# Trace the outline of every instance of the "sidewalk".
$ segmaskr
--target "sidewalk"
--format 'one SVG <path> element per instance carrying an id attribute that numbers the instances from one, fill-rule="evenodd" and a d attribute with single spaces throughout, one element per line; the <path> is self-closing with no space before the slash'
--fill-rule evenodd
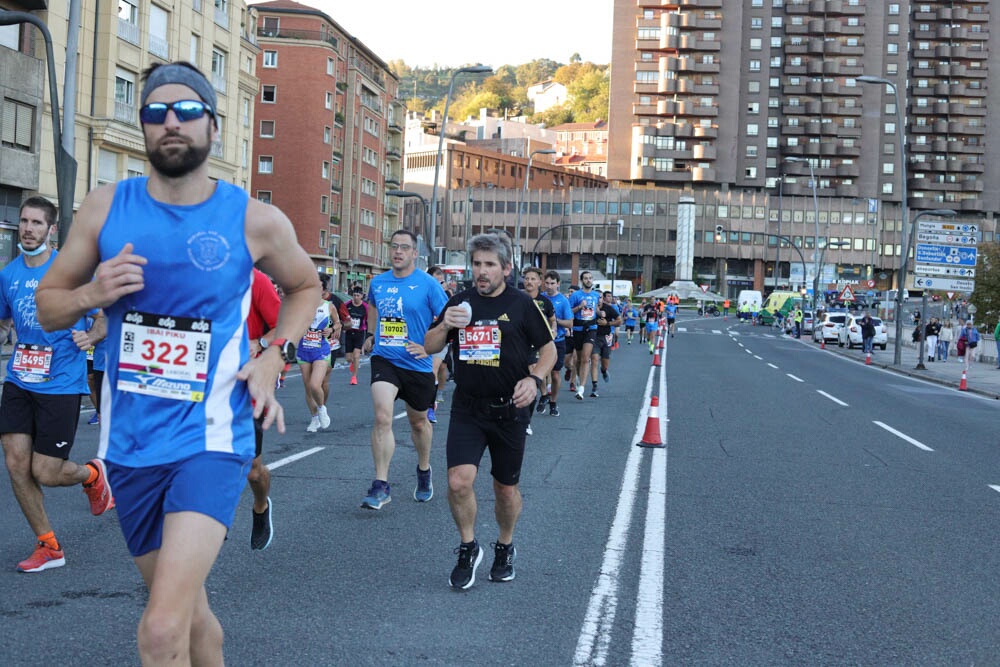
<path id="1" fill-rule="evenodd" d="M 894 348 L 894 329 L 890 326 L 887 348 L 884 352 L 876 346 L 871 358 L 872 365 L 905 375 L 956 388 L 960 385 L 964 361 L 955 355 L 953 342 L 947 362 L 937 361 L 931 362 L 924 358 L 925 370 L 916 370 L 919 348 L 910 339 L 912 327 L 904 327 L 900 366 L 893 366 Z M 1000 372 L 997 368 L 995 344 L 991 336 L 988 340 L 984 340 L 976 351 L 980 353 L 976 361 L 970 362 L 967 374 L 967 391 L 1000 400 Z M 860 348 L 849 350 L 834 343 L 826 345 L 826 350 L 864 363 L 865 355 Z M 808 339 L 808 345 L 819 345 Z M 802 341 L 807 341 L 804 335 Z"/>

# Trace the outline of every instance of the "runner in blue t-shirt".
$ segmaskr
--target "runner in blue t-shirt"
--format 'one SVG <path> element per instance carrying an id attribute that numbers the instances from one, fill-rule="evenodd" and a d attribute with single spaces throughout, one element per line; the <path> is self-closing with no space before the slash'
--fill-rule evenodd
<path id="1" fill-rule="evenodd" d="M 624 317 L 624 323 L 627 334 L 627 344 L 631 345 L 639 317 L 639 309 L 633 304 L 629 303 L 625 308 Z"/>
<path id="2" fill-rule="evenodd" d="M 674 337 L 676 326 L 675 322 L 676 320 L 678 305 L 672 302 L 668 302 L 665 307 L 664 310 L 667 326 L 667 330 L 671 337 Z"/>
<path id="3" fill-rule="evenodd" d="M 540 413 L 544 411 L 547 403 L 550 416 L 558 417 L 560 413 L 557 406 L 557 400 L 562 380 L 560 371 L 563 369 L 567 352 L 567 345 L 572 333 L 573 314 L 569 299 L 559 291 L 561 277 L 557 271 L 551 270 L 545 273 L 543 296 L 549 299 L 552 304 L 556 321 L 556 329 L 554 339 L 557 355 L 556 361 L 550 374 L 550 378 L 547 384 L 547 393 L 540 401 L 537 409 Z"/>
<path id="4" fill-rule="evenodd" d="M 390 238 L 392 271 L 380 274 L 371 281 L 368 298 L 368 331 L 363 351 L 371 351 L 371 391 L 374 408 L 374 421 L 371 441 L 375 470 L 375 478 L 361 506 L 376 511 L 391 500 L 388 472 L 395 446 L 393 430 L 393 405 L 397 397 L 404 400 L 411 429 L 411 437 L 418 454 L 417 483 L 413 498 L 419 502 L 429 501 L 433 495 L 430 462 L 430 454 L 433 426 L 427 418 L 427 410 L 433 406 L 436 393 L 432 358 L 424 351 L 423 342 L 428 328 L 447 303 L 447 295 L 437 280 L 426 272 L 416 270 L 417 237 L 409 230 L 397 230 Z"/>
<path id="5" fill-rule="evenodd" d="M 104 338 L 105 327 L 103 317 L 91 328 L 81 319 L 70 328 L 47 332 L 40 326 L 36 312 L 35 291 L 57 253 L 48 247 L 46 241 L 56 222 L 57 212 L 54 204 L 41 197 L 31 197 L 22 204 L 19 219 L 19 248 L 22 254 L 0 271 L 0 317 L 6 327 L 12 323 L 18 337 L 7 367 L 7 375 L 0 404 L 0 430 L 7 467 L 15 496 L 36 538 L 36 546 L 31 556 L 16 565 L 20 572 L 37 572 L 65 565 L 64 549 L 56 538 L 44 507 L 42 486 L 70 486 L 82 484 L 89 500 L 92 514 L 99 516 L 114 505 L 103 462 L 95 459 L 83 466 L 68 460 L 75 438 L 82 394 L 88 394 L 86 350 Z"/>

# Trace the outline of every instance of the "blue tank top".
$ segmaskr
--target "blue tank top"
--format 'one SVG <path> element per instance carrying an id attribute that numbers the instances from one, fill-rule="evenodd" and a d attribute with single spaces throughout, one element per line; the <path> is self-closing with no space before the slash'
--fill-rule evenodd
<path id="1" fill-rule="evenodd" d="M 305 334 L 300 340 L 298 346 L 298 360 L 311 362 L 330 355 L 331 350 L 330 343 L 323 334 L 323 330 L 331 326 L 330 309 L 333 306 L 324 300 L 316 309 L 314 317 Z"/>
<path id="2" fill-rule="evenodd" d="M 84 318 L 68 329 L 46 333 L 38 323 L 35 296 L 36 288 L 57 254 L 54 250 L 48 261 L 39 267 L 27 267 L 23 255 L 14 259 L 0 273 L 0 319 L 12 319 L 17 337 L 17 344 L 7 365 L 7 380 L 28 391 L 51 395 L 88 394 L 87 379 L 86 351 L 79 349 L 72 339 L 72 330 L 86 331 L 87 326 Z"/>
<path id="3" fill-rule="evenodd" d="M 250 308 L 253 263 L 245 238 L 245 220 L 248 196 L 242 189 L 220 181 L 211 197 L 198 205 L 183 206 L 161 203 L 148 195 L 146 177 L 120 181 L 99 238 L 100 260 L 115 256 L 128 241 L 134 245 L 134 252 L 146 258 L 144 290 L 121 299 L 107 309 L 107 362 L 102 395 L 102 416 L 99 456 L 122 466 L 145 467 L 177 461 L 205 451 L 232 453 L 250 459 L 255 452 L 251 402 L 245 382 L 237 381 L 236 374 L 249 357 L 246 321 Z"/>
<path id="4" fill-rule="evenodd" d="M 443 309 L 448 300 L 447 294 L 435 278 L 423 271 L 415 270 L 405 278 L 396 278 L 391 271 L 380 274 L 373 279 L 370 285 L 368 302 L 376 308 L 378 316 L 374 338 L 373 355 L 379 355 L 399 368 L 430 373 L 433 368 L 432 356 L 416 360 L 404 347 L 409 340 L 422 345 L 427 331 L 433 321 Z"/>

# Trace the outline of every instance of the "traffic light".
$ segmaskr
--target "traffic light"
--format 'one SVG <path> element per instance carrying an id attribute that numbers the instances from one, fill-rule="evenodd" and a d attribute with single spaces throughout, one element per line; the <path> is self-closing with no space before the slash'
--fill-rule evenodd
<path id="1" fill-rule="evenodd" d="M 722 225 L 716 225 L 715 230 L 715 238 L 716 242 L 722 242 L 723 238 L 724 229 Z"/>

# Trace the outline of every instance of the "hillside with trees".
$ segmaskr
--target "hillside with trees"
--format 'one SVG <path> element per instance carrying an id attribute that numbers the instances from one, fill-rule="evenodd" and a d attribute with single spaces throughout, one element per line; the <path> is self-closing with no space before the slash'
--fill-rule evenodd
<path id="1" fill-rule="evenodd" d="M 489 108 L 511 117 L 526 115 L 530 123 L 542 123 L 548 127 L 568 122 L 590 122 L 608 118 L 609 90 L 609 66 L 583 62 L 576 53 L 567 65 L 547 59 L 539 59 L 520 65 L 503 65 L 490 76 L 461 75 L 456 81 L 448 117 L 457 120 L 478 115 L 480 108 Z M 450 78 L 457 67 L 409 67 L 402 59 L 388 62 L 390 68 L 400 79 L 400 96 L 404 98 L 407 109 L 429 115 L 433 109 L 443 113 Z M 550 79 L 565 85 L 568 92 L 568 101 L 563 105 L 535 114 L 527 97 L 527 87 Z"/>

